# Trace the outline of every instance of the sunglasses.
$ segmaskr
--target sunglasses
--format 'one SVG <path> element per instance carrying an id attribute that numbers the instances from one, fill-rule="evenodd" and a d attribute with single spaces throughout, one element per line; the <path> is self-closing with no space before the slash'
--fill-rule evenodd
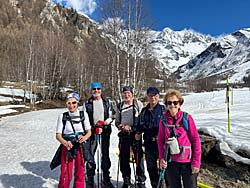
<path id="1" fill-rule="evenodd" d="M 166 105 L 170 105 L 174 104 L 175 106 L 179 104 L 179 101 L 167 101 L 166 103 L 168 104 Z"/>
<path id="2" fill-rule="evenodd" d="M 67 102 L 66 104 L 70 105 L 73 104 L 73 105 L 77 104 L 77 101 L 72 101 L 74 102 Z"/>
<path id="3" fill-rule="evenodd" d="M 91 90 L 101 90 L 101 88 L 94 88 Z"/>

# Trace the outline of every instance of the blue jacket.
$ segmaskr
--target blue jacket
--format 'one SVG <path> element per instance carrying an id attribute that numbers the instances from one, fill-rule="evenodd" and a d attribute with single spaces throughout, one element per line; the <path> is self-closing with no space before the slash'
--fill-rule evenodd
<path id="1" fill-rule="evenodd" d="M 153 110 L 150 110 L 150 106 L 149 104 L 145 107 L 142 110 L 139 117 L 139 121 L 136 128 L 136 132 L 141 134 L 144 133 L 143 138 L 144 140 L 148 140 L 154 137 L 155 138 L 157 137 L 159 126 L 159 124 L 161 117 L 165 111 L 165 106 L 158 103 L 154 108 Z"/>

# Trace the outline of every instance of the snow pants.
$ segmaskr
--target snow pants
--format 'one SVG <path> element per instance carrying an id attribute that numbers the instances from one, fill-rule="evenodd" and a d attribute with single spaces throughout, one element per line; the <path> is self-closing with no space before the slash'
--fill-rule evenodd
<path id="1" fill-rule="evenodd" d="M 182 188 L 181 183 L 181 179 L 182 179 L 184 187 L 185 188 L 197 188 L 197 181 L 198 173 L 194 174 L 192 174 L 191 167 L 191 163 L 187 163 L 170 162 L 168 165 L 166 172 L 166 180 L 171 188 Z"/>
<path id="2" fill-rule="evenodd" d="M 82 148 L 78 147 L 76 158 L 73 159 L 68 157 L 67 150 L 67 149 L 64 145 L 62 149 L 61 160 L 61 171 L 60 178 L 58 186 L 58 188 L 70 188 L 70 184 L 72 177 L 72 171 L 74 165 L 74 188 L 84 188 L 84 159 L 82 153 Z"/>

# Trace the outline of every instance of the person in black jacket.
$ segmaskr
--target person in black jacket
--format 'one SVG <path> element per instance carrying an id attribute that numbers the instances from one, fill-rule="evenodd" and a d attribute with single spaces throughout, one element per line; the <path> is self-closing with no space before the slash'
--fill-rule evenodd
<path id="1" fill-rule="evenodd" d="M 145 149 L 145 156 L 146 160 L 147 168 L 149 175 L 152 188 L 156 188 L 158 183 L 159 176 L 157 162 L 158 157 L 157 136 L 159 128 L 159 122 L 165 110 L 165 106 L 160 104 L 159 103 L 159 90 L 155 87 L 149 87 L 147 90 L 147 99 L 148 103 L 142 110 L 139 117 L 139 121 L 137 125 L 136 130 L 135 139 L 138 140 L 138 141 L 142 139 L 141 136 L 143 134 L 144 145 Z"/>
<path id="2" fill-rule="evenodd" d="M 114 187 L 110 180 L 110 172 L 109 170 L 111 166 L 111 163 L 109 155 L 110 138 L 111 130 L 110 122 L 112 121 L 111 116 L 111 106 L 107 98 L 105 98 L 102 94 L 102 87 L 101 83 L 97 82 L 92 82 L 91 87 L 90 93 L 92 94 L 90 98 L 85 102 L 83 107 L 86 111 L 88 114 L 90 122 L 92 129 L 92 135 L 90 138 L 90 144 L 93 155 L 95 155 L 96 149 L 97 151 L 98 142 L 95 131 L 96 127 L 95 127 L 98 122 L 102 121 L 104 125 L 102 129 L 101 136 L 101 160 L 97 162 L 101 163 L 101 167 L 103 174 L 103 187 L 106 188 L 114 188 Z M 94 186 L 95 167 L 89 169 L 87 165 L 87 176 L 86 187 L 89 188 L 93 188 Z"/>

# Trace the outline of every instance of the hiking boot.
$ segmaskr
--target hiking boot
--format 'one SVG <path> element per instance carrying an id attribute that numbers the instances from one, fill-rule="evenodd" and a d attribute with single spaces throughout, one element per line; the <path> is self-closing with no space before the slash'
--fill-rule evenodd
<path id="1" fill-rule="evenodd" d="M 124 183 L 123 184 L 121 188 L 131 188 L 132 184 L 129 185 Z"/>
<path id="2" fill-rule="evenodd" d="M 131 185 L 130 177 L 125 177 L 124 180 L 124 182 L 121 188 L 127 188 L 131 187 L 132 183 Z"/>
<path id="3" fill-rule="evenodd" d="M 136 188 L 147 188 L 145 186 L 145 182 L 137 182 L 136 184 Z"/>
<path id="4" fill-rule="evenodd" d="M 86 188 L 94 188 L 94 177 L 88 177 L 86 181 Z"/>
<path id="5" fill-rule="evenodd" d="M 108 180 L 104 180 L 103 183 L 103 187 L 106 188 L 115 188 L 113 184 L 111 182 L 109 178 Z"/>

